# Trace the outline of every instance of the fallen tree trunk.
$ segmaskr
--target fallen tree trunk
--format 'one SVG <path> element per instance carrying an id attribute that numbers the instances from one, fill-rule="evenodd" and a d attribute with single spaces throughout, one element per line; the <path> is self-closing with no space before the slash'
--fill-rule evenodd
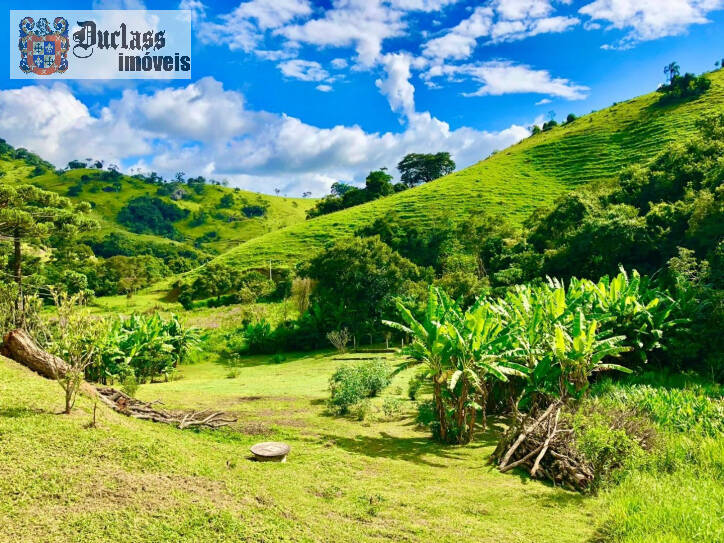
<path id="1" fill-rule="evenodd" d="M 105 405 L 124 415 L 139 419 L 174 425 L 180 429 L 202 427 L 214 429 L 229 425 L 237 420 L 221 412 L 208 410 L 197 412 L 190 411 L 172 412 L 155 409 L 153 405 L 160 402 L 143 402 L 112 388 L 96 387 L 84 381 L 80 390 L 91 397 L 97 396 Z M 39 347 L 28 333 L 21 329 L 10 331 L 4 338 L 0 353 L 38 373 L 42 376 L 54 380 L 64 376 L 68 368 L 67 363 L 60 358 L 45 351 Z"/>
<path id="2" fill-rule="evenodd" d="M 49 379 L 56 379 L 64 375 L 68 367 L 66 363 L 62 359 L 43 350 L 38 346 L 30 335 L 25 330 L 17 329 L 7 333 L 3 339 L 3 344 L 0 353 L 9 358 L 27 367 L 45 377 Z"/>
<path id="3" fill-rule="evenodd" d="M 154 408 L 153 406 L 161 402 L 143 402 L 115 389 L 108 387 L 97 387 L 98 395 L 102 402 L 119 413 L 138 419 L 173 425 L 180 429 L 204 427 L 215 429 L 229 425 L 237 420 L 220 411 L 207 410 L 196 412 L 172 412 Z"/>

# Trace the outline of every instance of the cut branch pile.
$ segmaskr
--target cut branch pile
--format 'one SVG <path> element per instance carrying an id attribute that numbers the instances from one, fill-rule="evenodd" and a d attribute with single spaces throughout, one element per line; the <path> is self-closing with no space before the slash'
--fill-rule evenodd
<path id="1" fill-rule="evenodd" d="M 534 415 L 520 415 L 500 441 L 492 457 L 492 461 L 497 463 L 501 472 L 506 472 L 517 467 L 526 468 L 533 478 L 546 479 L 558 485 L 581 491 L 589 487 L 594 477 L 593 468 L 576 450 L 573 444 L 573 429 L 566 426 L 561 419 L 562 403 L 555 402 L 542 412 L 538 412 Z"/>
<path id="2" fill-rule="evenodd" d="M 215 429 L 226 426 L 238 420 L 223 412 L 208 410 L 193 412 L 174 412 L 157 409 L 153 406 L 161 403 L 159 401 L 149 402 L 144 402 L 129 396 L 122 392 L 109 387 L 97 387 L 98 396 L 103 403 L 120 413 L 134 418 L 173 425 L 180 429 L 193 428 L 208 428 Z"/>

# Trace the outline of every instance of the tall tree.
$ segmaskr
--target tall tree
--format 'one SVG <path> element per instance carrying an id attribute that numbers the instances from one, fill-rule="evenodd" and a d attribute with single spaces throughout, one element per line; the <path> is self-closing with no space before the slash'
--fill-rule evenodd
<path id="1" fill-rule="evenodd" d="M 86 202 L 73 205 L 70 200 L 52 192 L 45 191 L 31 185 L 22 185 L 15 187 L 0 184 L 0 241 L 13 243 L 13 256 L 10 264 L 12 276 L 18 287 L 18 293 L 15 303 L 16 325 L 22 325 L 24 313 L 23 277 L 22 273 L 23 255 L 23 244 L 39 246 L 51 235 L 56 234 L 61 235 L 67 239 L 82 230 L 88 230 L 94 227 L 96 223 L 88 215 L 91 206 Z"/>
<path id="2" fill-rule="evenodd" d="M 448 174 L 454 171 L 456 167 L 455 163 L 451 158 L 449 152 L 441 152 L 434 154 L 422 154 L 412 153 L 405 156 L 399 163 L 397 167 L 400 172 L 402 183 L 409 187 L 428 182 Z"/>
<path id="3" fill-rule="evenodd" d="M 392 176 L 388 174 L 383 170 L 371 171 L 366 180 L 366 188 L 368 200 L 373 200 L 383 196 L 386 196 L 393 193 L 394 190 L 390 181 L 392 180 Z"/>
<path id="4" fill-rule="evenodd" d="M 665 66 L 664 72 L 668 79 L 670 84 L 674 79 L 680 75 L 680 67 L 677 62 L 674 61 Z"/>

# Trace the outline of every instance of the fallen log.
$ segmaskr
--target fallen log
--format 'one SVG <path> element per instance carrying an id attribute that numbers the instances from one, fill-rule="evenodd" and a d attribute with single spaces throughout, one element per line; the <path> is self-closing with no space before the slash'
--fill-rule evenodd
<path id="1" fill-rule="evenodd" d="M 4 336 L 2 347 L 0 353 L 9 358 L 29 368 L 44 377 L 51 379 L 56 379 L 63 376 L 67 370 L 68 366 L 65 361 L 56 356 L 49 353 L 38 347 L 32 337 L 25 330 L 17 329 L 9 332 Z"/>
<path id="2" fill-rule="evenodd" d="M 195 428 L 207 428 L 216 429 L 226 426 L 238 420 L 221 411 L 205 410 L 196 412 L 192 411 L 168 411 L 152 407 L 162 402 L 157 401 L 151 402 L 143 402 L 115 389 L 108 387 L 97 387 L 99 397 L 103 403 L 115 411 L 134 418 L 172 425 L 180 429 Z"/>
<path id="3" fill-rule="evenodd" d="M 115 411 L 134 418 L 173 425 L 181 429 L 198 427 L 217 428 L 231 424 L 237 420 L 219 411 L 206 410 L 198 412 L 173 412 L 156 409 L 152 406 L 160 402 L 143 402 L 112 388 L 106 387 L 95 387 L 85 381 L 81 386 L 81 391 L 91 397 L 97 396 L 103 403 Z M 5 335 L 0 353 L 45 377 L 53 380 L 63 377 L 68 369 L 67 363 L 60 358 L 45 351 L 39 347 L 28 333 L 21 329 L 16 329 Z"/>

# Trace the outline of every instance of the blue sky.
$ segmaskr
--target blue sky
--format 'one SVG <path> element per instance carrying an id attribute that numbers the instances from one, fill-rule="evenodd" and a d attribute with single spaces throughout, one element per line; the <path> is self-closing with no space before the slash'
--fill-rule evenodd
<path id="1" fill-rule="evenodd" d="M 336 180 L 362 182 L 369 171 L 386 165 L 390 170 L 408 152 L 450 151 L 461 168 L 526 136 L 529 125 L 547 119 L 550 111 L 560 120 L 570 112 L 582 114 L 655 89 L 663 80 L 662 66 L 675 59 L 687 71 L 713 70 L 715 60 L 724 58 L 724 0 L 499 0 L 476 2 L 448 0 L 257 0 L 226 2 L 130 0 L 98 0 L 73 3 L 73 9 L 190 9 L 194 12 L 192 81 L 72 81 L 32 83 L 7 79 L 9 53 L 0 56 L 0 136 L 13 145 L 27 147 L 61 167 L 73 158 L 96 158 L 119 164 L 126 171 L 155 171 L 170 177 L 177 171 L 227 180 L 231 185 L 271 193 L 276 188 L 291 196 L 308 190 L 318 197 Z M 36 0 L 33 10 L 52 9 L 60 3 Z M 0 42 L 7 45 L 9 36 L 3 33 Z"/>

